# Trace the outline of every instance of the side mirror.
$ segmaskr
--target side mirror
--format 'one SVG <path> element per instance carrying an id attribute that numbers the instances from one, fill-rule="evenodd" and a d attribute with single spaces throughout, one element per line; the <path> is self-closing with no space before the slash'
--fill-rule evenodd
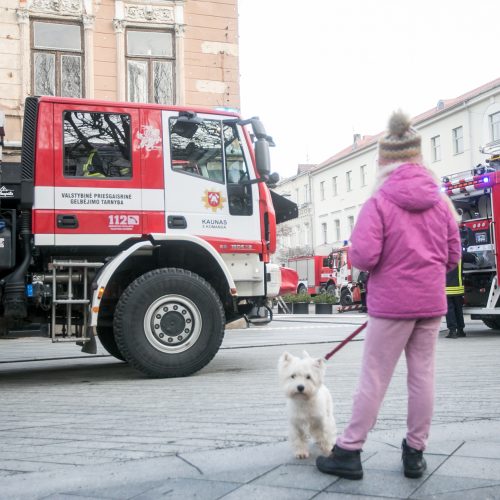
<path id="1" fill-rule="evenodd" d="M 185 138 L 191 139 L 195 134 L 198 128 L 202 121 L 194 112 L 188 111 L 181 111 L 177 119 L 173 125 L 171 129 L 171 133 L 178 135 Z"/>
<path id="2" fill-rule="evenodd" d="M 255 150 L 256 166 L 258 171 L 260 175 L 265 176 L 269 175 L 271 167 L 270 166 L 270 158 L 269 145 L 266 139 L 260 137 L 255 143 Z"/>

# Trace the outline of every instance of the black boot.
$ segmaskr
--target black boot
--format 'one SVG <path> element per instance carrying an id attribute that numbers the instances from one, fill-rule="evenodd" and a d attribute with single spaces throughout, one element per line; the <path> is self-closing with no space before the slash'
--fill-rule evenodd
<path id="1" fill-rule="evenodd" d="M 457 333 L 457 337 L 465 337 L 466 335 L 465 331 L 463 329 L 459 329 Z"/>
<path id="2" fill-rule="evenodd" d="M 454 329 L 450 329 L 448 335 L 447 334 L 445 338 L 449 338 L 456 339 L 458 336 L 457 331 Z"/>
<path id="3" fill-rule="evenodd" d="M 363 472 L 360 457 L 360 450 L 350 451 L 335 445 L 331 453 L 328 457 L 320 456 L 316 459 L 317 468 L 322 472 L 339 476 L 340 477 L 355 480 L 363 479 Z"/>
<path id="4" fill-rule="evenodd" d="M 406 440 L 407 439 L 403 439 L 402 444 L 402 458 L 404 469 L 404 473 L 405 477 L 412 478 L 420 478 L 423 474 L 427 467 L 426 461 L 423 456 L 423 451 L 418 450 L 411 447 L 407 445 Z"/>

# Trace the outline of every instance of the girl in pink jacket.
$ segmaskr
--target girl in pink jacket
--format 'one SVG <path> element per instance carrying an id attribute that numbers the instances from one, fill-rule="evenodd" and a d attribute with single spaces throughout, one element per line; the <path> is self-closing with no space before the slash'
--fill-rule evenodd
<path id="1" fill-rule="evenodd" d="M 354 400 L 351 420 L 328 457 L 319 456 L 316 463 L 320 471 L 351 479 L 361 479 L 363 475 L 360 452 L 369 431 L 375 424 L 380 406 L 400 355 L 405 352 L 407 367 L 408 404 L 407 435 L 402 444 L 404 473 L 406 477 L 421 477 L 427 466 L 422 452 L 425 448 L 432 418 L 434 394 L 434 365 L 435 347 L 442 316 L 448 311 L 445 293 L 446 272 L 456 267 L 461 255 L 461 247 L 456 214 L 448 198 L 441 193 L 438 181 L 434 174 L 421 164 L 421 138 L 411 126 L 408 118 L 401 111 L 391 115 L 387 134 L 379 140 L 378 149 L 379 170 L 376 190 L 363 206 L 352 234 L 350 253 L 353 266 L 370 272 L 368 287 L 368 323 L 360 379 Z"/>

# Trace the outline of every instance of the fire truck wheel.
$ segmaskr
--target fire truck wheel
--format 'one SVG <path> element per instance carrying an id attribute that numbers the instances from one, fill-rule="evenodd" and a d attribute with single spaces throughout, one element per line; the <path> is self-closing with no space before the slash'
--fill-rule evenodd
<path id="1" fill-rule="evenodd" d="M 351 294 L 349 290 L 344 288 L 341 292 L 340 301 L 340 305 L 345 306 L 352 305 L 353 303 L 353 299 Z"/>
<path id="2" fill-rule="evenodd" d="M 224 334 L 225 317 L 223 307 L 219 297 L 209 283 L 199 276 L 186 270 L 173 268 L 164 268 L 151 271 L 141 276 L 129 285 L 118 301 L 114 317 L 114 328 L 117 345 L 125 358 L 132 366 L 151 377 L 179 377 L 189 375 L 199 370 L 209 363 L 217 352 L 222 342 Z"/>
<path id="3" fill-rule="evenodd" d="M 307 293 L 307 289 L 305 285 L 304 284 L 300 284 L 297 289 L 297 294 L 303 294 Z"/>
<path id="4" fill-rule="evenodd" d="M 104 349 L 112 356 L 122 361 L 125 361 L 125 359 L 121 353 L 116 343 L 112 327 L 97 326 L 97 335 Z"/>
<path id="5" fill-rule="evenodd" d="M 335 296 L 335 294 L 336 288 L 334 284 L 329 284 L 326 290 L 326 293 L 330 295 Z"/>
<path id="6" fill-rule="evenodd" d="M 496 318 L 492 319 L 482 319 L 483 323 L 489 328 L 491 329 L 500 330 L 500 318 L 496 319 Z"/>

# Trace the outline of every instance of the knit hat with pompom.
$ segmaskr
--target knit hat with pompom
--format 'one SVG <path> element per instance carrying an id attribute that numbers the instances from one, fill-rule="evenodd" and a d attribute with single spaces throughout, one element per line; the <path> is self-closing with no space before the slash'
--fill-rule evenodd
<path id="1" fill-rule="evenodd" d="M 387 133 L 378 141 L 378 150 L 379 160 L 384 160 L 387 162 L 395 162 L 399 160 L 406 160 L 417 157 L 421 154 L 421 137 L 411 125 L 410 118 L 400 110 L 393 113 L 389 120 Z"/>

